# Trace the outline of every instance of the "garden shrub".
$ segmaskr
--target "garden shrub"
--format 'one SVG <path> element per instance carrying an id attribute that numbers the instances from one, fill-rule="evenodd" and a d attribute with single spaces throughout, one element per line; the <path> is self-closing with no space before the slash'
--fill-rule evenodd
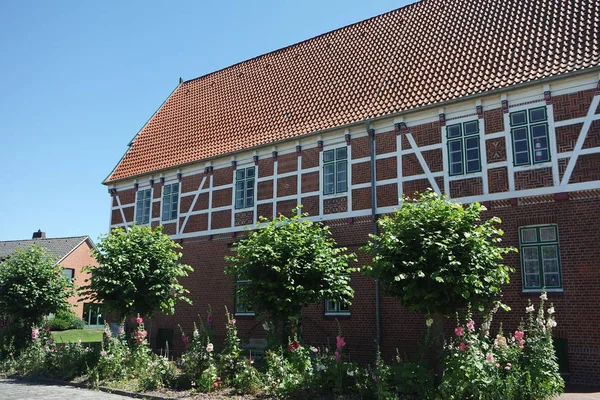
<path id="1" fill-rule="evenodd" d="M 210 341 L 214 331 L 212 327 L 213 319 L 212 312 L 209 307 L 206 325 L 200 321 L 201 326 L 199 330 L 195 322 L 191 342 L 183 330 L 181 330 L 183 343 L 187 346 L 182 355 L 180 363 L 184 374 L 190 382 L 192 387 L 196 387 L 202 391 L 210 391 L 220 386 L 221 378 L 217 376 L 218 371 L 214 359 L 214 344 Z"/>
<path id="2" fill-rule="evenodd" d="M 62 310 L 57 312 L 55 316 L 47 321 L 47 325 L 49 326 L 52 331 L 62 331 L 72 329 L 84 329 L 84 321 L 76 316 L 76 314 L 70 309 Z"/>
<path id="3" fill-rule="evenodd" d="M 435 390 L 433 373 L 425 361 L 417 362 L 412 362 L 403 360 L 397 354 L 395 361 L 391 366 L 392 383 L 397 393 L 404 399 L 421 399 L 425 400 L 435 398 L 434 395 Z"/>
<path id="4" fill-rule="evenodd" d="M 446 372 L 439 388 L 440 397 L 447 399 L 462 399 L 466 398 L 485 399 L 543 399 L 555 396 L 562 392 L 564 383 L 558 372 L 558 364 L 554 351 L 551 332 L 556 323 L 553 316 L 554 312 L 553 305 L 548 310 L 549 317 L 544 319 L 544 302 L 547 297 L 543 292 L 537 316 L 534 315 L 534 308 L 531 304 L 525 309 L 529 315 L 527 326 L 521 326 L 511 334 L 505 334 L 501 327 L 495 336 L 490 335 L 491 314 L 477 331 L 474 322 L 468 314 L 465 327 L 459 323 L 455 330 L 456 337 L 447 349 Z"/>
<path id="5" fill-rule="evenodd" d="M 104 331 L 104 335 L 98 361 L 90 373 L 90 378 L 93 384 L 97 385 L 101 382 L 111 380 L 119 381 L 126 378 L 127 374 L 127 366 L 125 362 L 130 356 L 130 350 L 127 344 L 124 326 L 120 325 L 117 335 L 114 337 L 110 328 L 107 324 Z"/>

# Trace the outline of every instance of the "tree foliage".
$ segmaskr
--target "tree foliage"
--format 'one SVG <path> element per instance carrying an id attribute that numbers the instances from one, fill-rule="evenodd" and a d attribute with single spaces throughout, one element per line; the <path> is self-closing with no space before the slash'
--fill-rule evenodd
<path id="1" fill-rule="evenodd" d="M 62 267 L 57 263 L 57 259 L 49 254 L 43 247 L 33 245 L 25 250 L 19 249 L 0 265 L 0 314 L 27 328 L 41 324 L 44 317 L 50 314 L 69 309 L 68 299 L 73 293 L 73 286 L 70 280 L 62 275 Z"/>
<path id="2" fill-rule="evenodd" d="M 260 220 L 265 224 L 250 232 L 247 237 L 236 243 L 236 256 L 225 257 L 231 264 L 225 267 L 226 273 L 233 274 L 240 280 L 246 280 L 250 282 L 239 286 L 239 294 L 242 299 L 250 304 L 255 311 L 267 313 L 273 322 L 287 321 L 300 317 L 302 307 L 310 303 L 315 303 L 325 298 L 349 300 L 353 295 L 349 274 L 356 270 L 348 264 L 356 259 L 354 253 L 347 253 L 347 248 L 337 247 L 328 227 L 305 219 L 306 214 L 300 216 L 295 209 L 290 219 L 282 215 L 267 224 L 265 219 Z"/>
<path id="3" fill-rule="evenodd" d="M 494 226 L 502 221 L 496 217 L 482 221 L 480 215 L 486 208 L 476 202 L 464 207 L 428 190 L 415 199 L 404 197 L 401 207 L 390 216 L 386 216 L 378 221 L 382 234 L 370 236 L 372 240 L 365 249 L 374 256 L 372 267 L 367 269 L 368 274 L 379 279 L 385 291 L 399 299 L 402 305 L 410 309 L 430 313 L 450 314 L 469 305 L 481 311 L 488 307 L 501 292 L 501 285 L 508 283 L 512 268 L 502 264 L 503 256 L 516 249 L 500 246 L 502 231 Z"/>
<path id="4" fill-rule="evenodd" d="M 114 312 L 121 316 L 139 314 L 146 317 L 156 311 L 169 315 L 174 314 L 177 301 L 191 302 L 185 295 L 188 291 L 178 282 L 178 278 L 187 276 L 193 270 L 190 266 L 178 263 L 183 254 L 177 251 L 181 246 L 170 239 L 162 230 L 162 225 L 155 228 L 133 225 L 127 232 L 120 228 L 113 229 L 111 233 L 102 238 L 93 253 L 100 266 L 90 266 L 85 268 L 92 273 L 92 278 L 87 286 L 83 287 L 83 294 L 93 301 L 103 303 L 107 312 Z"/>

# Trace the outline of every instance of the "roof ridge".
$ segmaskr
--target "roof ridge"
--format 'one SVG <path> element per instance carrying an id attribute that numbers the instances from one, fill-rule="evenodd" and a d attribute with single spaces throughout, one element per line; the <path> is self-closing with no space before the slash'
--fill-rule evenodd
<path id="1" fill-rule="evenodd" d="M 353 26 L 365 23 L 374 19 L 379 18 L 392 13 L 397 12 L 403 9 L 415 6 L 423 2 L 437 1 L 439 0 L 417 0 L 417 1 L 389 11 L 346 25 L 340 27 L 300 41 L 293 43 L 275 50 L 270 51 L 238 62 L 192 79 L 186 80 L 182 82 L 182 85 L 206 78 L 210 76 L 226 70 L 233 69 L 242 64 L 255 61 L 267 56 L 283 52 L 289 49 L 331 34 L 340 30 L 349 28 Z"/>
<path id="2" fill-rule="evenodd" d="M 57 237 L 48 238 L 24 239 L 20 239 L 4 240 L 0 240 L 0 243 L 7 242 L 17 242 L 36 241 L 53 240 L 66 239 L 87 238 L 91 237 L 88 235 L 80 235 L 82 236 L 77 236 Z"/>

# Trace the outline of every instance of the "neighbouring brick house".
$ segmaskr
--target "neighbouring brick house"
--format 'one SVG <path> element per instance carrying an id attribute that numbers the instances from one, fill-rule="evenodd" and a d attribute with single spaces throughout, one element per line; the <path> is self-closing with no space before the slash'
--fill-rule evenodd
<path id="1" fill-rule="evenodd" d="M 163 225 L 166 232 L 183 246 L 183 261 L 196 269 L 184 282 L 195 305 L 179 305 L 176 316 L 156 318 L 153 329 L 163 335 L 181 324 L 188 332 L 197 316 L 212 305 L 218 335 L 224 335 L 223 304 L 236 311 L 240 332 L 245 338 L 262 336 L 261 319 L 235 301 L 235 278 L 223 274 L 224 259 L 233 243 L 262 216 L 271 218 L 301 203 L 311 219 L 330 225 L 338 243 L 358 252 L 360 265 L 370 261 L 358 248 L 367 241 L 375 217 L 394 211 L 401 197 L 429 187 L 460 202 L 482 201 L 489 209 L 487 214 L 502 217 L 506 243 L 521 250 L 505 260 L 516 269 L 503 298 L 515 311 L 504 318 L 505 330 L 517 327 L 529 298 L 535 301 L 545 286 L 558 312 L 556 334 L 571 382 L 600 384 L 600 233 L 600 3 L 594 0 L 479 1 L 425 0 L 188 81 L 183 80 L 133 140 L 124 156 L 105 181 L 112 196 L 112 227 L 140 224 Z M 338 333 L 336 318 L 343 329 L 352 359 L 372 360 L 377 339 L 388 358 L 396 348 L 409 354 L 425 331 L 424 316 L 402 310 L 394 298 L 378 297 L 374 281 L 355 273 L 351 280 L 356 293 L 351 308 L 330 302 L 311 306 L 303 315 L 304 338 L 312 344 L 325 344 Z"/>
<path id="2" fill-rule="evenodd" d="M 90 276 L 89 272 L 84 272 L 83 268 L 88 265 L 97 266 L 98 264 L 91 252 L 95 246 L 90 237 L 86 236 L 51 238 L 47 238 L 45 232 L 39 230 L 33 233 L 31 240 L 22 240 L 0 241 L 0 262 L 4 260 L 14 253 L 16 249 L 26 250 L 31 246 L 36 245 L 45 248 L 48 254 L 56 258 L 58 264 L 63 267 L 63 276 L 70 278 L 76 287 L 84 286 L 87 280 Z M 86 325 L 91 326 L 104 325 L 98 306 L 90 303 L 85 303 L 80 301 L 80 296 L 74 295 L 67 300 L 72 306 L 75 313 L 79 318 L 83 318 Z"/>

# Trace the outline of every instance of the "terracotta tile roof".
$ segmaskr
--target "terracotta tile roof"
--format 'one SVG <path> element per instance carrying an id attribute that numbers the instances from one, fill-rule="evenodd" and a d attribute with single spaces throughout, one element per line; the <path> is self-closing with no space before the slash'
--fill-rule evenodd
<path id="1" fill-rule="evenodd" d="M 317 131 L 525 82 L 600 65 L 600 2 L 596 0 L 424 0 L 419 2 L 258 57 L 181 84 L 138 134 L 127 152 L 105 183 L 212 157 Z"/>

